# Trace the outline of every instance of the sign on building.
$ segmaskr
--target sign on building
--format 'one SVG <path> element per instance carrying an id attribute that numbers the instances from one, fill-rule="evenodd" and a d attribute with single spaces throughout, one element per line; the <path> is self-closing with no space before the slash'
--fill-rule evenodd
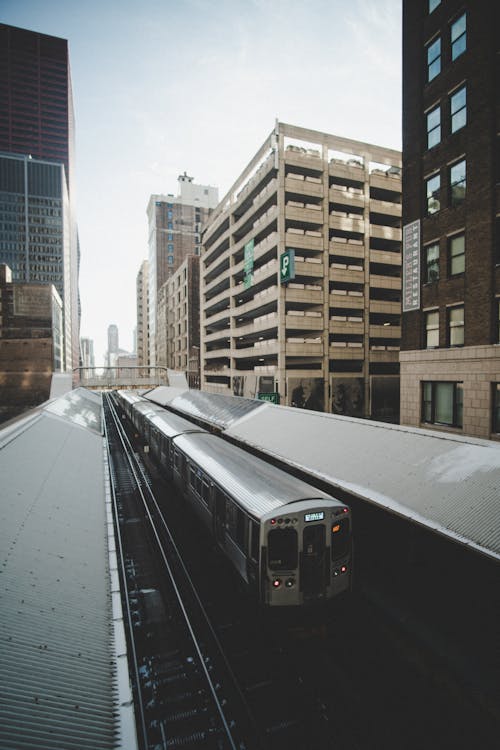
<path id="1" fill-rule="evenodd" d="M 402 306 L 403 312 L 420 309 L 420 220 L 416 220 L 408 224 L 403 227 L 403 295 Z"/>
<path id="2" fill-rule="evenodd" d="M 280 396 L 278 392 L 258 392 L 258 399 L 276 404 L 280 404 Z"/>
<path id="3" fill-rule="evenodd" d="M 250 288 L 253 282 L 254 254 L 254 239 L 252 239 L 244 245 L 244 289 Z"/>
<path id="4" fill-rule="evenodd" d="M 280 283 L 282 284 L 287 283 L 295 278 L 295 249 L 287 249 L 280 257 Z"/>

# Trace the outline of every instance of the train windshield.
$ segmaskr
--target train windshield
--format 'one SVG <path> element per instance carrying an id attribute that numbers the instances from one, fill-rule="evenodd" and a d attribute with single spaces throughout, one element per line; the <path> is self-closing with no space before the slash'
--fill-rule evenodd
<path id="1" fill-rule="evenodd" d="M 335 520 L 332 526 L 331 545 L 331 554 L 332 560 L 336 560 L 346 556 L 349 552 L 350 537 L 349 532 L 350 527 L 349 523 L 349 519 L 344 518 L 344 519 L 336 521 Z"/>
<path id="2" fill-rule="evenodd" d="M 298 537 L 297 533 L 294 529 L 288 528 L 286 529 L 274 529 L 269 532 L 268 537 L 268 548 L 269 568 L 272 570 L 283 570 L 296 569 L 298 562 Z"/>

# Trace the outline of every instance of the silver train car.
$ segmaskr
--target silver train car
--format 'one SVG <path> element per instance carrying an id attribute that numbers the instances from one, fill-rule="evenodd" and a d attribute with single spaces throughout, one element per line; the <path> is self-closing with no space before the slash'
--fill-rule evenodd
<path id="1" fill-rule="evenodd" d="M 192 510 L 213 537 L 215 542 L 257 600 L 266 607 L 299 607 L 328 601 L 351 589 L 351 510 L 341 501 L 213 434 L 165 410 L 148 412 L 140 400 L 128 403 L 132 414 L 135 410 L 141 436 L 149 440 L 150 453 L 174 483 Z M 119 395 L 119 402 L 124 405 L 123 394 Z"/>

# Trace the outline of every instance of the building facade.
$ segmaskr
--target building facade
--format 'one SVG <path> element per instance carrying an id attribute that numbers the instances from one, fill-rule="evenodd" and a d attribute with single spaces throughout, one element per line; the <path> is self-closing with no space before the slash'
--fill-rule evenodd
<path id="1" fill-rule="evenodd" d="M 254 397 L 260 393 L 283 404 L 355 416 L 371 416 L 396 422 L 399 399 L 398 391 L 401 283 L 401 197 L 400 154 L 396 151 L 277 122 L 268 138 L 209 219 L 204 235 L 201 268 L 201 388 Z"/>
<path id="2" fill-rule="evenodd" d="M 500 436 L 500 161 L 499 134 L 500 128 L 499 3 L 469 2 L 454 0 L 408 0 L 403 3 L 403 165 L 404 283 L 401 357 L 401 420 L 402 424 L 428 426 L 486 438 Z"/>
<path id="3" fill-rule="evenodd" d="M 177 270 L 188 254 L 200 254 L 202 224 L 206 222 L 211 211 L 218 203 L 218 188 L 194 184 L 193 179 L 185 173 L 179 176 L 179 196 L 167 195 L 151 195 L 147 209 L 148 222 L 149 270 L 149 364 L 156 365 L 156 324 L 158 292 L 161 287 Z"/>
<path id="4" fill-rule="evenodd" d="M 188 255 L 178 269 L 158 291 L 158 326 L 157 337 L 158 365 L 163 365 L 169 369 L 185 372 L 190 387 L 199 388 L 200 381 L 199 364 L 200 338 L 200 316 L 199 271 L 200 257 L 196 255 Z"/>
<path id="5" fill-rule="evenodd" d="M 86 337 L 82 337 L 80 342 L 81 350 L 81 355 L 82 367 L 87 368 L 94 368 L 95 366 L 94 343 L 92 339 Z"/>
<path id="6" fill-rule="evenodd" d="M 65 334 L 69 337 L 69 343 L 65 344 L 66 355 L 64 365 L 67 371 L 79 366 L 79 326 L 80 314 L 78 294 L 78 240 L 74 204 L 74 116 L 67 40 L 6 25 L 0 23 L 0 152 L 25 160 L 22 165 L 3 161 L 2 170 L 9 186 L 0 195 L 0 211 L 14 214 L 9 219 L 9 229 L 21 235 L 22 253 L 28 253 L 30 276 L 23 276 L 17 258 L 12 257 L 12 247 L 0 249 L 0 261 L 12 264 L 13 279 L 29 282 L 37 267 L 60 263 L 64 256 L 64 288 L 52 278 L 47 279 L 48 283 L 54 283 L 63 300 Z M 53 233 L 54 224 L 60 223 L 60 205 L 51 206 L 53 199 L 64 200 L 64 250 L 56 248 L 51 261 L 47 260 L 48 251 L 42 250 L 43 260 L 38 260 L 44 236 Z M 18 221 L 17 203 L 25 193 L 40 203 L 37 220 L 38 227 L 19 224 L 14 228 L 13 223 Z M 60 179 L 49 175 L 48 162 L 64 175 L 64 190 L 53 184 Z M 38 268 L 40 274 L 59 274 L 59 270 L 44 271 Z M 21 178 L 13 174 L 24 168 L 24 185 Z M 34 179 L 33 185 L 26 182 L 30 173 Z M 12 191 L 12 180 L 17 182 Z M 26 165 L 28 159 L 34 166 Z"/>
<path id="7" fill-rule="evenodd" d="M 136 279 L 136 305 L 137 309 L 136 348 L 138 365 L 142 366 L 146 366 L 148 362 L 149 340 L 148 294 L 148 280 L 149 276 L 148 261 L 146 260 L 142 263 Z"/>
<path id="8" fill-rule="evenodd" d="M 71 217 L 64 168 L 63 164 L 0 152 L 0 221 L 3 228 L 0 234 L 0 262 L 5 263 L 11 268 L 13 280 L 26 283 L 47 283 L 55 286 L 62 300 L 64 321 L 63 370 L 70 370 L 78 365 L 79 355 L 75 358 L 73 349 L 74 337 L 78 330 L 78 317 L 75 311 L 72 277 L 74 273 L 71 251 Z"/>
<path id="9" fill-rule="evenodd" d="M 46 283 L 27 283 L 15 281 L 9 267 L 5 264 L 0 264 L 0 421 L 4 421 L 49 399 L 53 372 L 63 371 L 63 309 L 61 299 L 54 285 Z"/>

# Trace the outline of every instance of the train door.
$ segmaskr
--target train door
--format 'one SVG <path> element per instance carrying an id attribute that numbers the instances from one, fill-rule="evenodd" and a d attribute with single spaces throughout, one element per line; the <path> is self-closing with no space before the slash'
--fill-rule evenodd
<path id="1" fill-rule="evenodd" d="M 214 516 L 215 534 L 217 542 L 222 546 L 225 544 L 226 522 L 226 497 L 216 486 L 215 491 L 215 509 Z"/>
<path id="2" fill-rule="evenodd" d="M 302 591 L 305 598 L 312 596 L 316 597 L 324 591 L 325 585 L 325 558 L 326 548 L 325 529 L 324 525 L 318 524 L 311 526 L 306 526 L 303 530 L 303 549 L 302 553 L 300 577 Z"/>

